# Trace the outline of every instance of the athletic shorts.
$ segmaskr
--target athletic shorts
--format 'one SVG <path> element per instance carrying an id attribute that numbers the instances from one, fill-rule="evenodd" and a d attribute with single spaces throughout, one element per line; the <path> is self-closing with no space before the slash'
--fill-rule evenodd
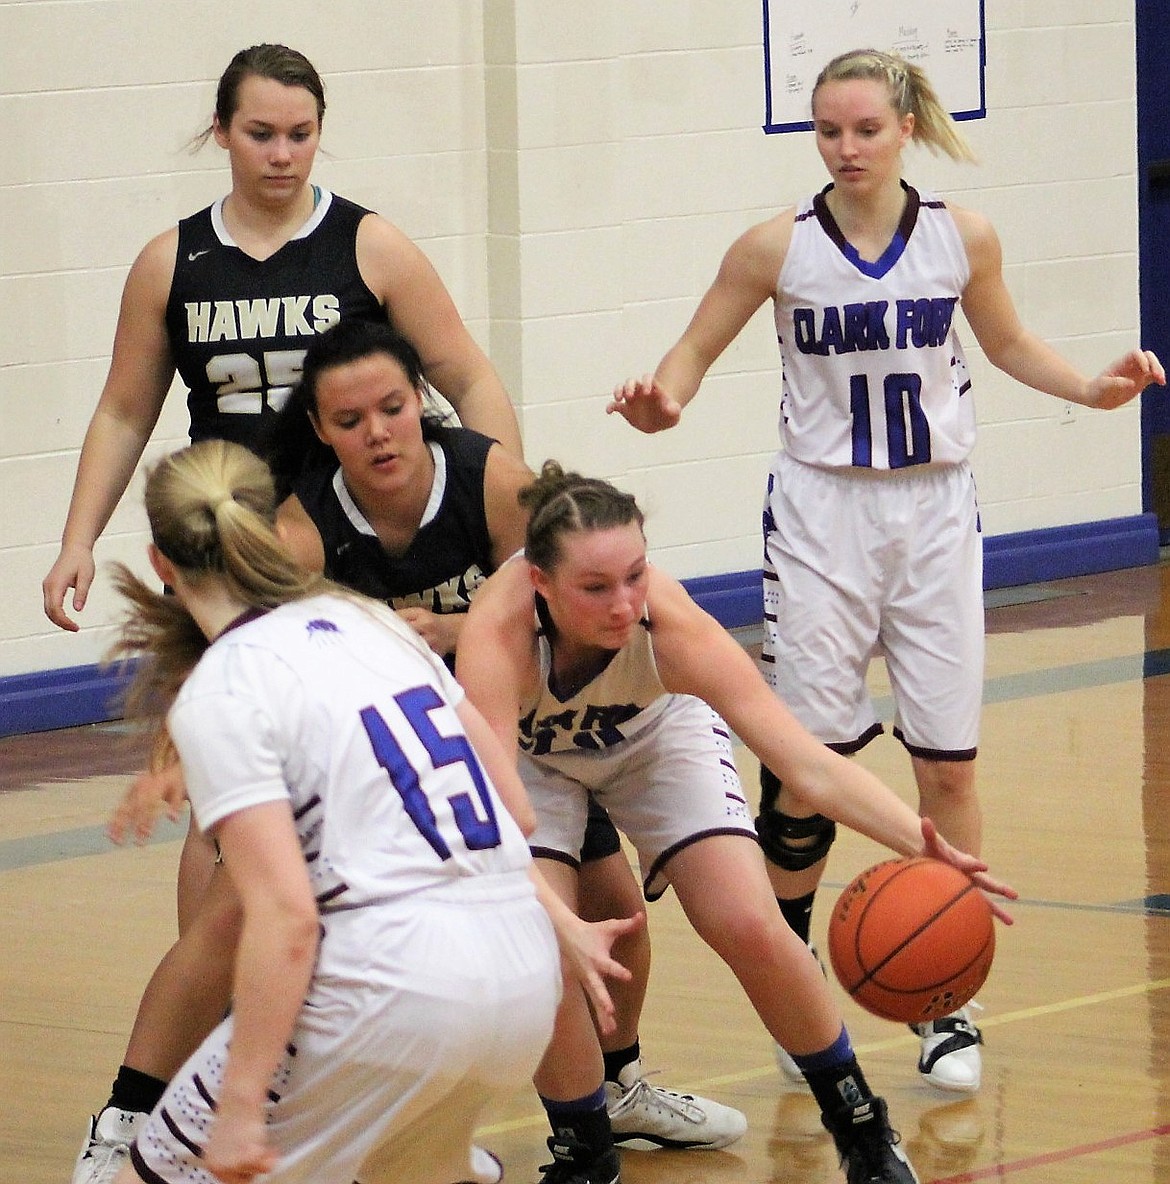
<path id="1" fill-rule="evenodd" d="M 761 660 L 765 677 L 781 699 L 814 735 L 840 752 L 855 752 L 883 730 L 865 682 L 870 660 L 879 654 L 885 657 L 895 705 L 894 731 L 913 755 L 940 760 L 971 760 L 976 754 L 983 682 L 984 618 L 980 521 L 973 476 L 968 465 L 917 467 L 891 472 L 827 469 L 807 465 L 779 453 L 770 472 L 764 515 L 764 641 Z"/>
<path id="2" fill-rule="evenodd" d="M 533 855 L 578 866 L 587 823 L 591 793 L 637 850 L 646 900 L 655 900 L 665 892 L 669 882 L 669 858 L 691 843 L 716 834 L 743 834 L 756 840 L 756 832 L 734 763 L 729 731 L 725 723 L 703 700 L 676 694 L 656 720 L 628 739 L 602 750 L 552 754 L 536 759 L 521 752 L 519 769 L 537 817 L 536 831 L 528 838 Z"/>
<path id="3" fill-rule="evenodd" d="M 474 897 L 464 890 L 469 881 L 402 900 L 328 915 L 310 993 L 271 1086 L 268 1130 L 281 1159 L 264 1184 L 316 1184 L 321 1181 L 433 1184 L 494 1179 L 496 1168 L 472 1150 L 472 1134 L 489 1105 L 505 1101 L 528 1083 L 550 1038 L 560 994 L 560 961 L 553 929 L 525 874 L 477 879 Z M 199 1159 L 220 1090 L 232 1025 L 230 1016 L 210 1035 L 173 1080 L 131 1149 L 133 1165 L 148 1184 L 216 1184 Z"/>

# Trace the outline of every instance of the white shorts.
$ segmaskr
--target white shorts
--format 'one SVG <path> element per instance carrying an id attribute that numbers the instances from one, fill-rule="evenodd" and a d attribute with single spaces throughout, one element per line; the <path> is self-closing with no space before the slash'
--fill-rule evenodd
<path id="1" fill-rule="evenodd" d="M 980 522 L 973 476 L 968 464 L 904 469 L 895 472 L 825 469 L 805 465 L 780 452 L 773 463 L 765 504 L 764 615 L 763 673 L 778 695 L 813 734 L 842 753 L 857 751 L 882 730 L 866 685 L 867 668 L 876 653 L 885 656 L 895 704 L 895 733 L 913 755 L 942 760 L 971 760 L 976 754 L 983 682 L 984 619 Z"/>
<path id="2" fill-rule="evenodd" d="M 478 895 L 470 901 L 462 883 L 436 893 L 330 915 L 309 995 L 272 1085 L 268 1132 L 281 1158 L 265 1184 L 350 1184 L 353 1180 L 435 1184 L 493 1179 L 480 1153 L 473 1161 L 471 1136 L 487 1105 L 507 1099 L 528 1083 L 550 1038 L 562 977 L 555 935 L 523 873 L 475 881 Z M 198 1157 L 213 1118 L 211 1102 L 219 1093 L 232 1024 L 230 1016 L 210 1035 L 174 1079 L 132 1147 L 135 1170 L 150 1184 L 216 1184 Z"/>
<path id="3" fill-rule="evenodd" d="M 528 840 L 534 855 L 578 866 L 588 813 L 590 791 L 637 850 L 647 900 L 660 898 L 669 884 L 668 860 L 679 850 L 700 839 L 719 834 L 743 834 L 756 840 L 756 833 L 733 758 L 729 731 L 724 721 L 703 701 L 689 696 L 673 695 L 667 709 L 652 723 L 628 739 L 602 750 L 552 754 L 536 760 L 521 752 L 519 770 L 537 816 L 537 828 Z"/>

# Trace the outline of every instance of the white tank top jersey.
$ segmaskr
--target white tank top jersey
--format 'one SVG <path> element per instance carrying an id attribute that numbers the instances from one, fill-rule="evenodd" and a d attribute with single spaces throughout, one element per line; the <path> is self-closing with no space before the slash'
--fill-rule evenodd
<path id="1" fill-rule="evenodd" d="M 645 608 L 626 645 L 614 653 L 604 668 L 587 683 L 563 695 L 553 688 L 552 651 L 542 626 L 537 635 L 541 685 L 536 703 L 529 703 L 519 723 L 518 747 L 532 758 L 555 765 L 557 756 L 601 752 L 632 738 L 660 716 L 672 698 L 661 684 L 654 656 L 648 617 Z"/>
<path id="2" fill-rule="evenodd" d="M 526 870 L 530 859 L 526 842 L 472 750 L 454 709 L 464 694 L 438 657 L 389 610 L 329 593 L 290 603 L 233 625 L 211 645 L 180 692 L 168 718 L 198 822 L 204 830 L 234 812 L 261 803 L 288 799 L 321 913 L 398 899 L 467 878 Z"/>
<path id="3" fill-rule="evenodd" d="M 902 220 L 887 250 L 875 263 L 861 259 L 832 218 L 823 191 L 798 208 L 789 248 L 778 278 L 774 314 L 782 359 L 781 442 L 790 456 L 810 465 L 891 470 L 919 464 L 956 464 L 967 459 L 975 441 L 976 420 L 967 367 L 954 324 L 958 303 L 971 274 L 967 254 L 953 218 L 940 199 L 903 184 L 908 198 Z"/>

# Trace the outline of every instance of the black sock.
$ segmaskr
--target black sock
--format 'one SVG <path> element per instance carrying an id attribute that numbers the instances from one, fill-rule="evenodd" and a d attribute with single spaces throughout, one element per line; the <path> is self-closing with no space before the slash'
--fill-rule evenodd
<path id="1" fill-rule="evenodd" d="M 554 1136 L 569 1133 L 596 1155 L 603 1153 L 613 1147 L 613 1136 L 605 1101 L 604 1087 L 600 1087 L 596 1093 L 570 1102 L 557 1102 L 541 1097 Z"/>
<path id="2" fill-rule="evenodd" d="M 815 890 L 801 897 L 792 899 L 785 899 L 777 898 L 777 902 L 784 917 L 789 926 L 807 945 L 809 941 L 812 915 L 816 893 Z"/>
<path id="3" fill-rule="evenodd" d="M 110 1099 L 106 1105 L 131 1112 L 148 1113 L 153 1110 L 163 1095 L 168 1082 L 129 1067 L 122 1065 L 113 1084 Z"/>
<path id="4" fill-rule="evenodd" d="M 848 1061 L 829 1069 L 805 1070 L 805 1078 L 823 1114 L 832 1115 L 846 1106 L 851 1107 L 871 1096 L 871 1091 L 855 1057 L 851 1057 Z"/>
<path id="5" fill-rule="evenodd" d="M 793 1058 L 804 1074 L 806 1080 L 823 1114 L 828 1117 L 847 1106 L 851 1107 L 871 1096 L 871 1091 L 855 1057 L 847 1031 L 842 1027 L 839 1037 L 833 1044 L 819 1053 L 797 1056 Z"/>
<path id="6" fill-rule="evenodd" d="M 634 1043 L 628 1047 L 610 1052 L 603 1052 L 605 1081 L 618 1082 L 620 1071 L 640 1057 L 640 1042 L 636 1038 Z"/>

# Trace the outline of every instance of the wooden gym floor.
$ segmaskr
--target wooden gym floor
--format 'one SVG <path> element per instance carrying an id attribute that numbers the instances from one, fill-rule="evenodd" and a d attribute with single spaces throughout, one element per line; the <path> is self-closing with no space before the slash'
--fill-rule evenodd
<path id="1" fill-rule="evenodd" d="M 920 1082 L 914 1067 L 917 1043 L 904 1029 L 872 1019 L 844 1000 L 845 1016 L 871 1083 L 884 1096 L 923 1182 L 1170 1184 L 1170 651 L 1170 568 L 1166 565 L 993 593 L 988 597 L 988 664 L 979 781 L 986 812 L 986 853 L 996 871 L 1020 889 L 1014 928 L 1000 931 L 996 966 L 980 997 L 986 1041 L 983 1090 L 975 1097 L 947 1096 Z M 88 1115 L 108 1093 L 145 979 L 173 938 L 177 827 L 143 849 L 112 849 L 101 827 L 138 760 L 109 725 L 0 741 L 0 1184 L 66 1184 Z M 727 971 L 686 926 L 672 895 L 649 909 L 655 961 L 642 1027 L 644 1058 L 662 1084 L 708 1095 L 745 1110 L 751 1123 L 744 1140 L 721 1153 L 625 1153 L 625 1184 L 820 1184 L 842 1179 L 807 1090 L 787 1084 L 774 1069 L 769 1040 Z M 487 1123 L 480 1136 L 505 1162 L 509 1182 L 528 1184 L 546 1160 L 545 1123 L 528 1089 Z M 849 833 L 835 846 L 813 929 L 821 938 L 834 890 L 884 851 Z M 909 762 L 889 736 L 876 740 L 860 758 L 902 792 L 910 794 Z M 744 782 L 755 785 L 755 762 L 741 751 Z"/>

